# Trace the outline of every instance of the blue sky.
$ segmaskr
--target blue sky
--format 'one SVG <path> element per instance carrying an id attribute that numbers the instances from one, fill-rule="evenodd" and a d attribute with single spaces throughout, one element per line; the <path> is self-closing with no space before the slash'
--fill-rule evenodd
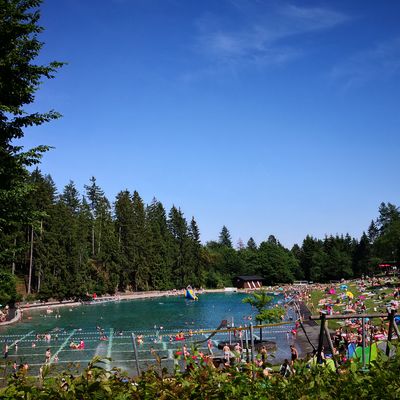
<path id="1" fill-rule="evenodd" d="M 395 1 L 320 1 L 202 0 L 48 0 L 43 3 L 41 24 L 46 28 L 41 38 L 45 43 L 39 62 L 57 60 L 69 62 L 53 80 L 44 82 L 37 94 L 33 110 L 55 109 L 63 114 L 62 119 L 28 131 L 21 143 L 27 147 L 44 143 L 56 148 L 45 155 L 40 169 L 52 175 L 60 191 L 71 178 L 81 191 L 93 174 L 112 202 L 120 189 L 137 190 L 147 204 L 155 196 L 168 209 L 174 204 L 180 207 L 189 220 L 193 214 L 198 221 L 203 242 L 217 238 L 222 226 L 227 225 L 235 244 L 240 237 L 245 243 L 251 235 L 258 243 L 273 234 L 287 247 L 302 242 L 307 233 L 322 238 L 327 234 L 348 233 L 358 238 L 376 215 L 381 201 L 399 204 L 398 163 L 400 112 L 400 3 Z"/>

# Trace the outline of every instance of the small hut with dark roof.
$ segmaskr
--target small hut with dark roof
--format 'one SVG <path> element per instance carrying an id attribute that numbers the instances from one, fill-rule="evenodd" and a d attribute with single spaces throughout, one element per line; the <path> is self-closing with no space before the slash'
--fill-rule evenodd
<path id="1" fill-rule="evenodd" d="M 263 278 L 259 276 L 236 276 L 233 281 L 235 286 L 236 287 L 240 289 L 261 289 L 264 278 Z"/>

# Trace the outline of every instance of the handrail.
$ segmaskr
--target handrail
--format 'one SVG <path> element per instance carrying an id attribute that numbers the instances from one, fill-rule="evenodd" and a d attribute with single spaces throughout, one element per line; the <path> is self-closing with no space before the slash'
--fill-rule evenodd
<path id="1" fill-rule="evenodd" d="M 348 314 L 344 315 L 342 314 L 330 315 L 322 313 L 317 316 L 310 316 L 309 319 L 312 320 L 319 320 L 321 319 L 321 314 L 322 314 L 326 316 L 325 317 L 326 320 L 333 319 L 344 319 L 365 318 L 387 318 L 389 314 L 385 313 L 365 314 Z M 399 314 L 395 314 L 396 317 Z"/>
<path id="2" fill-rule="evenodd" d="M 217 330 L 213 329 L 203 330 L 203 329 L 191 331 L 195 334 L 212 333 L 210 332 L 218 331 L 218 333 L 224 333 L 232 331 L 239 331 L 248 330 L 250 329 L 249 325 L 244 327 L 229 327 L 231 328 Z M 293 324 L 293 321 L 286 321 L 286 322 L 258 325 L 253 325 L 253 328 L 257 328 L 272 327 L 277 326 L 288 325 Z M 162 336 L 170 336 L 168 335 L 159 335 Z"/>
<path id="3" fill-rule="evenodd" d="M 387 309 L 387 313 L 363 314 L 349 314 L 343 315 L 341 314 L 331 315 L 321 312 L 319 316 L 310 316 L 309 320 L 320 320 L 321 324 L 319 338 L 317 353 L 317 362 L 322 363 L 322 357 L 324 333 L 326 337 L 333 356 L 334 352 L 334 350 L 330 334 L 327 323 L 327 320 L 343 319 L 361 319 L 362 323 L 362 356 L 363 368 L 365 368 L 365 319 L 367 318 L 371 319 L 376 318 L 386 318 L 389 322 L 389 326 L 386 349 L 386 355 L 390 356 L 390 348 L 389 344 L 393 338 L 393 333 L 394 331 L 399 339 L 400 337 L 400 332 L 395 322 L 396 310 L 389 307 Z M 336 368 L 338 368 L 337 361 L 334 356 L 334 359 Z"/>

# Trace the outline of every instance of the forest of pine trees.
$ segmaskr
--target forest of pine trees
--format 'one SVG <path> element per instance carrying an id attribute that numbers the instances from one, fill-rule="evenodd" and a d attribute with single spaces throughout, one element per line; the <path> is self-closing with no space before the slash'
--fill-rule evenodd
<path id="1" fill-rule="evenodd" d="M 25 206 L 28 211 L 39 217 L 28 224 L 16 224 L 0 234 L 0 259 L 2 272 L 14 275 L 25 284 L 27 293 L 42 299 L 84 298 L 88 293 L 109 294 L 126 290 L 140 291 L 182 288 L 189 284 L 198 287 L 218 287 L 231 286 L 233 277 L 240 275 L 262 275 L 266 284 L 286 283 L 301 279 L 323 282 L 375 273 L 380 261 L 390 261 L 397 258 L 400 245 L 400 210 L 392 204 L 381 203 L 378 218 L 371 223 L 367 232 L 357 239 L 348 236 L 328 236 L 320 240 L 307 235 L 300 246 L 295 244 L 291 250 L 287 249 L 272 235 L 258 245 L 251 237 L 245 246 L 242 241 L 234 249 L 229 229 L 223 225 L 217 241 L 211 241 L 203 245 L 200 240 L 200 230 L 194 217 L 188 220 L 180 208 L 173 206 L 168 212 L 156 198 L 146 205 L 137 190 L 131 193 L 127 190 L 119 192 L 113 202 L 109 201 L 93 176 L 81 194 L 71 180 L 59 194 L 50 176 L 45 176 L 36 168 L 26 179 L 33 189 Z"/>

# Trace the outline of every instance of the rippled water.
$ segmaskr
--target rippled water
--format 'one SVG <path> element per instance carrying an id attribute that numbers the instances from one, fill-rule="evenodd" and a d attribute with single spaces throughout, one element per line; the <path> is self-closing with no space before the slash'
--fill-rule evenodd
<path id="1" fill-rule="evenodd" d="M 134 356 L 131 338 L 131 333 L 144 335 L 145 343 L 138 349 L 142 367 L 147 363 L 151 363 L 150 347 L 156 349 L 167 364 L 173 365 L 173 355 L 181 344 L 170 340 L 169 335 L 173 336 L 181 330 L 215 329 L 224 319 L 236 326 L 250 324 L 249 315 L 254 322 L 255 311 L 247 304 L 243 304 L 242 300 L 246 295 L 238 293 L 212 293 L 199 295 L 199 301 L 187 300 L 180 296 L 175 296 L 126 301 L 122 301 L 72 307 L 61 307 L 47 315 L 46 310 L 26 311 L 22 322 L 0 330 L 0 342 L 7 341 L 10 345 L 10 360 L 20 362 L 26 360 L 32 365 L 32 371 L 39 368 L 44 362 L 44 354 L 47 347 L 52 348 L 52 365 L 56 364 L 54 357 L 55 353 L 59 358 L 58 367 L 61 368 L 71 361 L 87 362 L 95 355 L 108 356 L 113 359 L 112 366 L 121 367 L 129 372 L 134 372 Z M 286 332 L 291 327 L 288 325 L 265 329 L 262 337 L 276 342 L 278 346 L 275 356 L 277 361 L 289 356 L 289 338 Z M 69 343 L 81 339 L 85 341 L 85 350 L 70 350 Z M 53 335 L 49 344 L 43 340 L 35 341 L 35 333 L 43 334 L 50 331 Z M 187 340 L 188 347 L 194 340 L 205 340 L 208 334 L 195 335 Z M 108 338 L 107 342 L 100 341 L 97 327 L 101 327 Z M 215 346 L 219 340 L 228 340 L 227 334 L 214 335 Z M 282 300 L 281 296 L 274 296 L 272 306 Z M 14 348 L 18 341 L 18 351 Z M 31 347 L 34 341 L 36 347 Z"/>

